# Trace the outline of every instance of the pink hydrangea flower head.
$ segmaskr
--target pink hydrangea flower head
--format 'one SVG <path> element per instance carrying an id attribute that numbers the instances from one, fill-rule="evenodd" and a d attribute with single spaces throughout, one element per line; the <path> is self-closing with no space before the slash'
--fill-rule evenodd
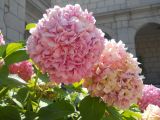
<path id="1" fill-rule="evenodd" d="M 34 72 L 33 68 L 32 63 L 31 63 L 27 61 L 22 61 L 24 62 L 15 63 L 9 66 L 9 72 L 12 74 L 16 74 L 21 78 L 24 80 L 26 80 L 26 81 L 31 79 L 31 78 L 34 73 Z"/>
<path id="2" fill-rule="evenodd" d="M 160 89 L 152 85 L 145 85 L 143 89 L 143 92 L 142 97 L 139 101 L 138 104 L 140 108 L 142 111 L 146 109 L 146 107 L 150 104 L 156 105 L 160 107 Z"/>
<path id="3" fill-rule="evenodd" d="M 137 100 L 141 97 L 142 93 L 143 84 L 142 79 L 143 77 L 139 75 L 141 73 L 141 69 L 138 67 L 138 63 L 139 64 L 136 59 L 132 57 L 134 56 L 127 52 L 125 46 L 121 41 L 117 43 L 113 40 L 109 41 L 106 41 L 105 49 L 104 50 L 100 58 L 100 60 L 93 70 L 93 76 L 90 78 L 86 78 L 84 85 L 88 89 L 92 96 L 101 97 L 103 101 L 107 103 L 108 105 L 112 105 L 123 109 L 123 108 L 127 108 L 133 103 L 137 103 Z"/>
<path id="4" fill-rule="evenodd" d="M 31 35 L 28 39 L 27 44 L 28 53 L 33 60 L 41 69 L 43 73 L 47 72 L 49 75 L 51 80 L 57 83 L 61 83 L 68 84 L 79 81 L 81 79 L 91 74 L 91 69 L 93 65 L 97 62 L 104 47 L 104 33 L 100 29 L 96 28 L 95 23 L 95 19 L 90 12 L 89 14 L 87 10 L 83 11 L 80 6 L 81 5 L 68 5 L 62 8 L 58 6 L 56 6 L 47 10 L 42 19 L 38 21 L 37 27 L 31 30 Z"/>
<path id="5" fill-rule="evenodd" d="M 3 36 L 1 32 L 1 29 L 0 32 L 0 45 L 4 45 L 5 43 Z"/>
<path id="6" fill-rule="evenodd" d="M 160 120 L 160 107 L 152 104 L 149 104 L 146 109 L 142 115 L 142 120 Z"/>

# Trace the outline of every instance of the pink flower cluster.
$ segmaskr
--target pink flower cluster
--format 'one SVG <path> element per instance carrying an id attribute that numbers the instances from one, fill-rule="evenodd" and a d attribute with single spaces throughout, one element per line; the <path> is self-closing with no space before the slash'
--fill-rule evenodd
<path id="1" fill-rule="evenodd" d="M 143 84 L 142 79 L 143 77 L 139 75 L 141 73 L 141 69 L 139 68 L 138 63 L 136 58 L 133 58 L 133 55 L 126 52 L 126 50 L 125 46 L 121 41 L 117 43 L 113 40 L 109 41 L 106 41 L 105 48 L 100 58 L 99 64 L 97 64 L 93 70 L 93 76 L 90 78 L 86 78 L 85 82 L 84 80 L 84 85 L 89 91 L 92 96 L 101 97 L 103 101 L 107 103 L 108 105 L 112 105 L 122 109 L 127 108 L 133 103 L 137 103 L 138 99 L 140 99 L 140 98 L 142 94 Z"/>
<path id="2" fill-rule="evenodd" d="M 21 78 L 24 80 L 26 80 L 26 81 L 31 79 L 31 78 L 34 73 L 34 71 L 31 63 L 27 61 L 23 61 L 23 62 L 16 63 L 9 66 L 9 72 L 12 74 L 16 74 Z"/>
<path id="3" fill-rule="evenodd" d="M 91 69 L 96 62 L 97 62 L 104 47 L 104 33 L 100 29 L 96 28 L 95 23 L 95 19 L 90 12 L 89 14 L 87 10 L 83 11 L 80 6 L 76 4 L 77 5 L 68 5 L 65 7 L 61 8 L 58 6 L 48 9 L 46 14 L 44 14 L 42 19 L 38 23 L 36 27 L 30 31 L 32 35 L 28 38 L 27 45 L 28 53 L 33 60 L 41 69 L 44 74 L 46 71 L 49 75 L 51 80 L 57 83 L 61 83 L 68 84 L 79 81 L 81 79 L 91 74 Z"/>
<path id="4" fill-rule="evenodd" d="M 160 107 L 159 107 L 155 105 L 149 104 L 146 109 L 142 115 L 142 120 L 160 120 Z"/>
<path id="5" fill-rule="evenodd" d="M 4 45 L 5 43 L 3 36 L 1 32 L 1 29 L 0 32 L 0 45 Z"/>
<path id="6" fill-rule="evenodd" d="M 143 89 L 143 93 L 142 97 L 139 101 L 138 104 L 140 107 L 140 108 L 142 111 L 146 109 L 146 107 L 150 104 L 156 105 L 160 107 L 160 89 L 152 85 L 145 85 Z"/>

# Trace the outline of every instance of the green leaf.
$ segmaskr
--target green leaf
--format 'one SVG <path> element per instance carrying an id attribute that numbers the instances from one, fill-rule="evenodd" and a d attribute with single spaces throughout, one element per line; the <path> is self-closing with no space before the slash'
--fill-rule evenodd
<path id="1" fill-rule="evenodd" d="M 80 111 L 81 117 L 82 115 L 82 120 L 100 120 L 104 114 L 105 110 L 105 104 L 98 99 L 100 98 L 93 98 L 89 96 L 86 97 L 81 101 L 79 109 Z"/>
<path id="2" fill-rule="evenodd" d="M 5 64 L 8 65 L 22 61 L 30 59 L 29 58 L 29 57 L 27 53 L 26 54 L 26 50 L 22 49 L 17 51 L 16 51 L 9 55 L 3 60 L 5 60 Z"/>
<path id="3" fill-rule="evenodd" d="M 67 117 L 67 115 L 71 114 L 75 111 L 73 106 L 68 102 L 63 100 L 59 101 L 54 102 L 46 107 L 41 108 L 38 114 L 39 114 L 39 120 L 57 120 L 61 119 L 63 120 L 64 117 Z"/>
<path id="4" fill-rule="evenodd" d="M 36 24 L 34 23 L 31 23 L 27 24 L 25 29 L 28 30 L 29 30 L 36 27 Z"/>
<path id="5" fill-rule="evenodd" d="M 83 84 L 84 80 L 82 79 L 81 81 L 73 83 L 73 85 L 76 89 L 77 88 L 81 86 Z"/>
<path id="6" fill-rule="evenodd" d="M 28 93 L 28 88 L 24 87 L 22 88 L 18 91 L 16 96 L 15 97 L 17 100 L 23 104 L 26 100 L 29 94 Z"/>
<path id="7" fill-rule="evenodd" d="M 17 109 L 13 107 L 9 106 L 5 106 L 7 107 L 1 107 L 0 110 L 0 120 L 20 120 L 20 118 L 21 120 L 20 115 Z"/>
<path id="8" fill-rule="evenodd" d="M 43 74 L 40 72 L 39 71 L 38 76 L 43 82 L 49 82 L 49 78 L 47 74 L 48 73 Z"/>
<path id="9" fill-rule="evenodd" d="M 107 106 L 106 109 L 108 113 L 108 115 L 106 117 L 107 120 L 122 120 L 122 117 L 120 113 L 119 113 L 117 109 L 111 106 Z"/>
<path id="10" fill-rule="evenodd" d="M 10 87 L 15 87 L 23 85 L 27 84 L 26 83 L 26 82 L 17 76 L 15 75 L 10 75 L 7 77 L 5 77 L 1 76 L 3 77 L 2 79 L 0 75 L 0 84 Z"/>
<path id="11" fill-rule="evenodd" d="M 6 50 L 7 45 L 1 45 L 0 48 L 0 57 L 3 57 Z"/>
<path id="12" fill-rule="evenodd" d="M 19 49 L 23 48 L 23 44 L 21 43 L 12 43 L 8 44 L 8 45 L 6 49 L 6 56 L 7 56 L 12 53 Z"/>
<path id="13" fill-rule="evenodd" d="M 134 104 L 130 106 L 129 110 L 133 111 L 134 112 L 141 112 L 141 110 L 140 110 L 138 105 Z"/>
<path id="14" fill-rule="evenodd" d="M 37 114 L 31 111 L 26 111 L 25 115 L 25 119 L 23 120 L 35 120 L 35 117 L 37 117 Z"/>
<path id="15" fill-rule="evenodd" d="M 123 117 L 131 118 L 136 120 L 137 119 L 141 119 L 141 114 L 138 112 L 134 112 L 130 110 L 126 110 L 122 113 Z"/>
<path id="16" fill-rule="evenodd" d="M 7 92 L 8 92 L 9 88 L 7 87 L 3 87 L 0 92 L 0 98 L 4 97 Z"/>
<path id="17" fill-rule="evenodd" d="M 1 80 L 7 78 L 9 73 L 8 68 L 8 66 L 4 65 L 0 70 L 0 81 L 3 81 Z"/>

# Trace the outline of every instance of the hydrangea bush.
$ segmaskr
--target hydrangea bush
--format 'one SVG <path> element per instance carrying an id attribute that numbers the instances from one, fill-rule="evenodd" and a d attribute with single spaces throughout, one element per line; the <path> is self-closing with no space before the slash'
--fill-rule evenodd
<path id="1" fill-rule="evenodd" d="M 0 119 L 3 120 L 146 120 L 146 115 L 150 108 L 149 104 L 154 104 L 152 101 L 148 100 L 147 94 L 144 93 L 143 86 L 141 71 L 138 65 L 137 59 L 133 57 L 133 55 L 127 51 L 122 41 L 116 42 L 113 40 L 107 40 L 104 38 L 104 34 L 95 24 L 95 19 L 92 14 L 85 10 L 84 12 L 79 5 L 68 5 L 63 8 L 56 6 L 47 10 L 43 17 L 37 24 L 31 23 L 26 26 L 26 30 L 30 30 L 31 34 L 27 40 L 27 42 L 23 41 L 19 41 L 14 43 L 6 43 L 6 45 L 2 34 L 0 34 L 0 109 Z M 158 87 L 157 90 L 152 90 L 155 92 L 147 92 L 153 97 L 158 94 Z M 141 109 L 140 110 L 137 104 L 137 100 L 139 105 Z M 147 107 L 143 114 L 141 112 Z M 159 114 L 160 113 L 156 113 L 156 119 Z M 159 110 L 158 105 L 155 109 Z M 156 96 L 157 101 L 160 100 Z M 147 118 L 147 120 L 153 120 L 148 118 Z"/>

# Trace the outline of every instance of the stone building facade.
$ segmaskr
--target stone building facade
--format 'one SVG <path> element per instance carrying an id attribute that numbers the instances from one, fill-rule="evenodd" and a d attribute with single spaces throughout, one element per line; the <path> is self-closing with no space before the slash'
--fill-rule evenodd
<path id="1" fill-rule="evenodd" d="M 145 83 L 158 85 L 160 82 L 160 0 L 0 0 L 0 28 L 4 33 L 8 41 L 20 39 L 23 39 L 27 33 L 23 30 L 26 23 L 33 22 L 37 22 L 39 18 L 41 18 L 46 8 L 56 5 L 63 6 L 67 4 L 77 4 L 77 3 L 81 5 L 83 9 L 87 9 L 93 13 L 97 21 L 96 25 L 104 31 L 107 35 L 114 39 L 118 40 L 122 40 L 127 46 L 129 51 L 136 55 L 141 63 L 141 67 L 143 68 L 143 74 L 146 76 Z"/>

